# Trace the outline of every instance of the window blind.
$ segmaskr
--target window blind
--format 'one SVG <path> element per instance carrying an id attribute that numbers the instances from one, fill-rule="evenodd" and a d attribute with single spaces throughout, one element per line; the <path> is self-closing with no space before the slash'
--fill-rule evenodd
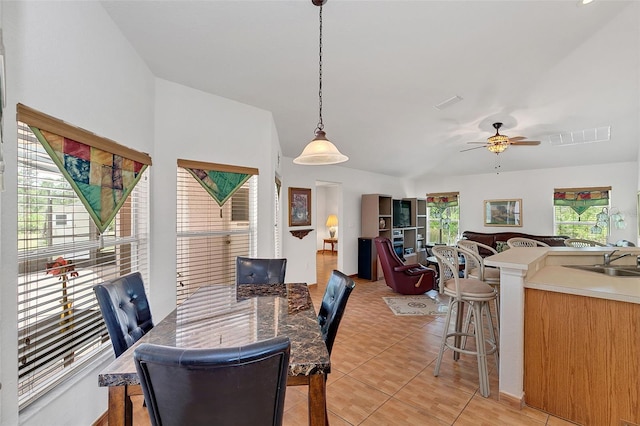
<path id="1" fill-rule="evenodd" d="M 281 233 L 280 231 L 281 227 L 280 200 L 280 195 L 281 183 L 280 179 L 276 175 L 275 179 L 274 194 L 274 248 L 275 258 L 281 258 L 281 239 L 280 237 Z"/>
<path id="2" fill-rule="evenodd" d="M 449 193 L 433 193 L 427 194 L 427 206 L 444 210 L 445 208 L 458 205 L 459 192 L 453 192 Z"/>
<path id="3" fill-rule="evenodd" d="M 92 361 L 104 350 L 110 350 L 110 341 L 92 287 L 99 283 L 133 271 L 140 271 L 148 282 L 148 176 L 144 175 L 116 216 L 101 235 L 76 194 L 26 123 L 18 122 L 18 256 L 19 265 L 18 288 L 18 387 L 19 407 L 23 408 Z M 59 258 L 72 262 L 65 266 L 60 266 Z"/>
<path id="4" fill-rule="evenodd" d="M 177 167 L 177 304 L 181 303 L 200 287 L 206 285 L 235 283 L 235 262 L 237 256 L 255 256 L 257 251 L 256 237 L 257 233 L 257 176 L 252 176 L 231 196 L 231 200 L 220 207 L 212 197 L 193 176 L 182 167 Z"/>
<path id="5" fill-rule="evenodd" d="M 573 209 L 578 215 L 582 215 L 589 207 L 598 206 L 609 206 L 609 194 L 611 190 L 611 187 L 592 187 L 588 188 L 554 188 L 554 206 L 567 206 Z"/>

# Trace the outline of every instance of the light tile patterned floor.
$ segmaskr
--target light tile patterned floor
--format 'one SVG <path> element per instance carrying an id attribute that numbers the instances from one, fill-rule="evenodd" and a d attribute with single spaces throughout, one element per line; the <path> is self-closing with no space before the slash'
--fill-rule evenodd
<path id="1" fill-rule="evenodd" d="M 509 425 L 569 425 L 573 424 L 528 407 L 518 412 L 497 401 L 498 379 L 493 356 L 489 357 L 491 395 L 486 399 L 478 393 L 477 363 L 474 357 L 463 355 L 458 362 L 453 362 L 450 351 L 445 354 L 439 377 L 432 376 L 444 323 L 444 317 L 414 316 L 395 316 L 382 300 L 382 296 L 394 296 L 393 291 L 382 282 L 373 282 L 356 279 L 356 286 L 349 300 L 332 352 L 332 372 L 329 376 L 327 392 L 330 425 Z M 306 388 L 290 387 L 287 391 L 284 425 L 290 426 L 307 424 Z M 318 285 L 310 287 L 315 306 L 319 306 L 330 271 L 335 268 L 337 256 L 317 254 Z"/>
<path id="2" fill-rule="evenodd" d="M 415 316 L 394 316 L 381 297 L 396 295 L 383 281 L 373 282 L 356 279 L 356 286 L 349 300 L 332 352 L 332 371 L 328 379 L 327 392 L 329 421 L 332 426 L 364 425 L 369 426 L 399 425 L 441 426 L 446 425 L 503 426 L 533 425 L 564 426 L 573 424 L 526 406 L 523 410 L 514 410 L 497 401 L 498 379 L 493 358 L 489 358 L 491 396 L 484 399 L 478 392 L 477 364 L 474 357 L 463 355 L 458 362 L 453 362 L 450 351 L 445 355 L 439 377 L 434 377 L 433 373 L 445 317 Z M 307 425 L 307 387 L 287 387 L 284 422 L 285 426 Z M 329 274 L 336 266 L 336 254 L 317 254 L 318 284 L 310 288 L 315 307 L 319 306 Z M 148 425 L 149 421 L 140 401 L 134 405 L 134 424 Z"/>

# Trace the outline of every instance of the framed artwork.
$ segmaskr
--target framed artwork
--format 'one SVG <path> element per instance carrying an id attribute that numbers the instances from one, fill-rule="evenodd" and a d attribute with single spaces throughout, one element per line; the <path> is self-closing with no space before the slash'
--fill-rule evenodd
<path id="1" fill-rule="evenodd" d="M 505 199 L 501 200 L 484 200 L 484 226 L 522 227 L 522 199 Z"/>
<path id="2" fill-rule="evenodd" d="M 289 226 L 311 226 L 311 189 L 307 188 L 297 188 L 289 187 Z"/>

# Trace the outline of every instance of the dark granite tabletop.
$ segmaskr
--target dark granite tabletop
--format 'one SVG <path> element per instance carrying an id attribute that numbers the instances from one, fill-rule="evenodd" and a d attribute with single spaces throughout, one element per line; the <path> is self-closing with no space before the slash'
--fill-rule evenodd
<path id="1" fill-rule="evenodd" d="M 247 284 L 246 285 L 214 285 L 202 287 L 161 321 L 146 335 L 103 370 L 98 377 L 99 386 L 118 386 L 139 384 L 132 354 L 136 347 L 142 342 L 171 346 L 197 348 L 209 348 L 238 346 L 280 335 L 288 336 L 292 342 L 289 369 L 290 376 L 330 373 L 330 358 L 321 334 L 313 304 L 306 284 Z"/>

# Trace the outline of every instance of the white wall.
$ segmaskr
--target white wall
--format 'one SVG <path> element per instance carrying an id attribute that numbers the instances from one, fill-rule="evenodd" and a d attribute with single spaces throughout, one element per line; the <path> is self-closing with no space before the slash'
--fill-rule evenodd
<path id="1" fill-rule="evenodd" d="M 460 191 L 460 231 L 468 230 L 482 232 L 514 231 L 540 235 L 553 235 L 553 188 L 603 186 L 611 186 L 611 206 L 620 210 L 626 217 L 627 226 L 625 230 L 612 230 L 609 242 L 615 242 L 624 239 L 636 242 L 638 233 L 637 208 L 638 166 L 636 162 L 554 169 L 550 169 L 516 172 L 510 172 L 442 178 L 434 177 L 415 182 L 416 192 L 422 197 L 429 192 Z M 523 199 L 523 226 L 518 228 L 484 227 L 483 201 L 490 199 L 509 199 L 512 198 Z"/>
<path id="2" fill-rule="evenodd" d="M 560 186 L 613 185 L 612 204 L 627 214 L 628 228 L 623 231 L 615 231 L 610 240 L 627 239 L 635 241 L 637 233 L 636 194 L 640 180 L 637 162 L 578 168 L 480 175 L 443 179 L 432 178 L 411 182 L 383 175 L 352 170 L 339 166 L 310 167 L 293 165 L 290 158 L 282 158 L 275 126 L 270 113 L 154 78 L 97 2 L 1 2 L 1 22 L 6 50 L 7 106 L 4 124 L 6 175 L 6 191 L 0 194 L 1 225 L 0 260 L 0 352 L 0 425 L 40 425 L 91 424 L 106 408 L 106 390 L 98 387 L 95 369 L 78 378 L 71 389 L 57 389 L 18 418 L 16 388 L 17 331 L 14 326 L 16 317 L 17 238 L 15 105 L 19 102 L 134 148 L 152 154 L 151 287 L 150 295 L 156 321 L 172 308 L 175 300 L 175 177 L 176 158 L 192 158 L 207 161 L 259 168 L 259 256 L 270 256 L 273 252 L 273 174 L 279 170 L 283 181 L 282 199 L 283 255 L 289 259 L 287 281 L 315 282 L 315 252 L 317 248 L 317 232 L 324 232 L 324 218 L 312 217 L 313 234 L 301 240 L 290 235 L 287 218 L 287 188 L 291 186 L 311 188 L 314 204 L 316 180 L 341 183 L 339 194 L 340 248 L 338 268 L 348 274 L 357 274 L 357 239 L 360 235 L 360 196 L 365 193 L 383 193 L 398 198 L 452 190 L 461 192 L 461 229 L 493 232 L 504 228 L 485 228 L 482 224 L 482 200 L 492 198 L 523 198 L 524 232 L 552 234 L 551 190 Z"/>
<path id="3" fill-rule="evenodd" d="M 349 275 L 357 273 L 357 239 L 360 235 L 360 198 L 363 193 L 374 193 L 389 194 L 395 198 L 410 197 L 425 197 L 428 192 L 460 191 L 461 217 L 460 229 L 484 232 L 497 232 L 511 230 L 534 234 L 553 235 L 553 208 L 552 203 L 553 189 L 559 187 L 612 186 L 612 205 L 625 214 L 627 222 L 626 230 L 613 230 L 609 240 L 613 242 L 622 239 L 636 241 L 638 232 L 636 206 L 638 166 L 636 162 L 568 168 L 539 170 L 442 178 L 431 177 L 411 182 L 403 181 L 393 177 L 351 170 L 340 166 L 295 166 L 288 157 L 284 162 L 284 173 L 283 188 L 293 187 L 315 188 L 315 180 L 343 183 L 339 215 L 340 227 L 340 248 L 337 268 Z M 283 255 L 288 258 L 287 281 L 315 283 L 315 253 L 317 249 L 318 233 L 325 232 L 324 218 L 312 218 L 312 233 L 301 240 L 292 236 L 288 231 L 295 228 L 286 227 L 283 237 Z M 523 201 L 523 226 L 519 228 L 483 227 L 483 201 L 487 199 L 499 199 L 520 197 Z M 312 190 L 312 203 L 316 203 L 316 193 Z M 286 208 L 283 212 L 285 225 L 287 214 Z M 288 200 L 283 200 L 283 205 L 288 206 Z"/>
<path id="4" fill-rule="evenodd" d="M 16 307 L 17 247 L 16 175 L 17 171 L 15 109 L 19 102 L 135 149 L 153 154 L 153 122 L 154 78 L 98 2 L 10 2 L 2 1 L 2 25 L 6 52 L 7 106 L 4 119 L 4 150 L 6 166 L 6 191 L 1 194 L 1 244 L 0 303 L 2 330 L 0 345 L 1 414 L 0 423 L 4 425 L 87 425 L 96 420 L 106 409 L 106 388 L 97 388 L 97 371 L 88 371 L 75 382 L 72 389 L 59 388 L 29 408 L 18 419 L 17 400 L 17 346 Z"/>
<path id="5" fill-rule="evenodd" d="M 337 268 L 348 275 L 357 274 L 357 239 L 360 235 L 361 225 L 361 194 L 376 193 L 387 194 L 397 198 L 408 197 L 407 189 L 411 184 L 395 177 L 349 169 L 340 165 L 328 166 L 302 166 L 293 164 L 292 158 L 283 158 L 283 223 L 284 227 L 283 240 L 283 256 L 287 258 L 287 282 L 316 283 L 316 268 L 315 255 L 317 248 L 318 233 L 324 232 L 326 217 L 319 218 L 312 215 L 311 233 L 301 240 L 291 235 L 289 230 L 304 229 L 300 227 L 288 227 L 288 187 L 312 188 L 312 211 L 316 211 L 317 200 L 315 186 L 316 181 L 334 182 L 341 184 L 341 194 L 338 201 L 339 237 L 340 238 Z"/>
<path id="6" fill-rule="evenodd" d="M 3 2 L 3 22 L 7 52 L 8 104 L 5 120 L 5 153 L 7 165 L 7 191 L 1 195 L 2 221 L 2 285 L 0 291 L 2 325 L 0 369 L 1 387 L 0 424 L 42 425 L 91 424 L 107 409 L 106 389 L 97 387 L 97 365 L 75 378 L 73 382 L 50 393 L 18 416 L 16 390 L 17 329 L 8 324 L 15 324 L 17 260 L 16 242 L 16 138 L 15 105 L 19 102 L 151 155 L 154 165 L 148 170 L 151 176 L 150 285 L 149 297 L 155 321 L 159 320 L 175 306 L 176 159 L 182 158 L 259 168 L 259 216 L 258 253 L 262 256 L 273 255 L 273 196 L 274 174 L 279 168 L 280 149 L 271 113 L 154 78 L 99 4 L 94 2 Z"/>
<path id="7" fill-rule="evenodd" d="M 154 318 L 160 319 L 175 308 L 176 292 L 176 182 L 177 158 L 258 168 L 259 172 L 258 227 L 258 256 L 269 257 L 274 255 L 273 231 L 274 217 L 274 177 L 279 149 L 271 113 L 266 111 L 192 89 L 158 78 L 156 86 L 156 147 L 154 161 L 151 231 L 153 238 L 152 251 L 153 267 L 151 271 L 151 302 Z"/>

